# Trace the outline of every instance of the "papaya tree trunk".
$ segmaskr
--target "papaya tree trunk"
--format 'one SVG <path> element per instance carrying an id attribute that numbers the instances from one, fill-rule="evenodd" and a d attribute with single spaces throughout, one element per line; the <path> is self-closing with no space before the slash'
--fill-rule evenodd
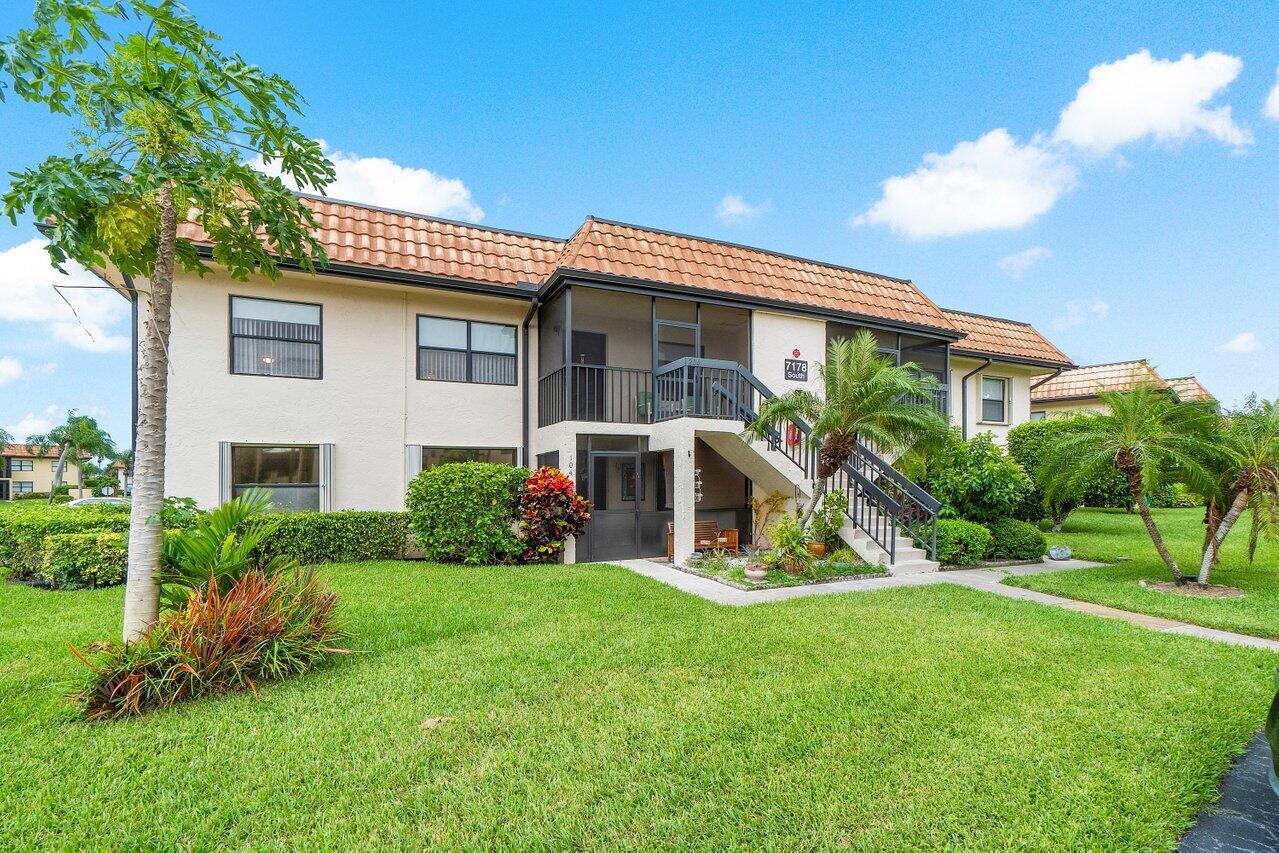
<path id="1" fill-rule="evenodd" d="M 1246 488 L 1238 491 L 1227 512 L 1217 525 L 1210 538 L 1204 551 L 1198 576 L 1198 582 L 1204 585 L 1208 584 L 1212 567 L 1217 563 L 1221 546 L 1231 529 L 1243 512 L 1249 500 L 1249 492 Z"/>
<path id="2" fill-rule="evenodd" d="M 165 469 L 165 443 L 167 416 L 168 349 L 169 345 L 177 220 L 172 184 L 165 184 L 156 195 L 160 216 L 160 232 L 155 268 L 150 283 L 150 315 L 143 324 L 139 343 L 138 392 L 138 409 L 135 435 L 134 484 L 130 518 L 123 637 L 126 643 L 135 641 L 154 623 L 158 615 L 159 597 L 158 571 L 162 544 L 161 510 L 163 506 Z"/>

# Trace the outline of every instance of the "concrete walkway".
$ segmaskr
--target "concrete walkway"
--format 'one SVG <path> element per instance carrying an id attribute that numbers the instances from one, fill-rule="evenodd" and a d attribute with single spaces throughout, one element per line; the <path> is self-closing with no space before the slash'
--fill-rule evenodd
<path id="1" fill-rule="evenodd" d="M 1106 618 L 1120 619 L 1148 629 L 1166 633 L 1189 635 L 1211 640 L 1279 652 L 1279 641 L 1198 626 L 1158 617 L 1126 611 L 1002 584 L 1002 579 L 1009 575 L 1032 574 L 1102 566 L 1106 564 L 1077 560 L 1055 561 L 996 569 L 979 569 L 911 574 L 760 590 L 739 590 L 716 581 L 690 574 L 664 563 L 645 559 L 616 561 L 614 564 L 699 597 L 722 605 L 741 606 L 812 596 L 951 583 L 1006 597 L 1059 607 Z"/>

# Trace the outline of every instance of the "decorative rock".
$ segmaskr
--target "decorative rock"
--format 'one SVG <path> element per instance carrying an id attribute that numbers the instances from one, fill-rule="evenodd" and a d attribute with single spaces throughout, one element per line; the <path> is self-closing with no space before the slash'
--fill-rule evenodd
<path id="1" fill-rule="evenodd" d="M 1062 561 L 1071 559 L 1072 553 L 1069 547 L 1062 545 L 1052 546 L 1049 550 L 1049 559 L 1056 561 Z"/>

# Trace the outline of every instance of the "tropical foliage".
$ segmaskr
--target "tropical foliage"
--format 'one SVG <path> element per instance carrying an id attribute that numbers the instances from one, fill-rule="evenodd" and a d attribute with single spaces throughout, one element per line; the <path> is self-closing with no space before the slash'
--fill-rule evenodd
<path id="1" fill-rule="evenodd" d="M 837 338 L 829 344 L 825 363 L 816 366 L 822 393 L 799 389 L 763 401 L 757 419 L 747 427 L 747 434 L 759 440 L 784 431 L 793 420 L 804 421 L 810 428 L 806 441 L 817 457 L 810 499 L 802 513 L 801 526 L 808 527 L 827 487 L 827 480 L 849 460 L 859 440 L 868 440 L 882 449 L 901 452 L 923 438 L 945 432 L 947 423 L 934 407 L 915 401 L 931 397 L 936 382 L 922 373 L 914 363 L 895 364 L 893 359 L 880 354 L 874 336 L 864 329 L 851 339 Z"/>
<path id="2" fill-rule="evenodd" d="M 1011 515 L 1033 488 L 1030 479 L 1017 463 L 1007 456 L 987 432 L 955 446 L 949 459 L 930 474 L 925 486 L 942 504 L 941 517 L 958 518 L 985 524 Z"/>
<path id="3" fill-rule="evenodd" d="M 562 552 L 568 537 L 582 535 L 590 518 L 590 501 L 577 494 L 573 480 L 558 468 L 542 467 L 532 473 L 523 486 L 519 500 L 519 539 L 523 546 L 521 561 L 527 563 L 543 563 L 555 561 Z"/>
<path id="4" fill-rule="evenodd" d="M 69 460 L 73 459 L 78 463 L 86 457 L 104 459 L 112 457 L 117 452 L 114 443 L 107 432 L 98 426 L 96 419 L 86 415 L 78 415 L 72 410 L 67 413 L 66 421 L 45 433 L 34 434 L 28 437 L 27 443 L 34 445 L 37 455 L 43 457 L 56 450 L 58 455 L 49 502 L 62 486 Z M 83 478 L 83 467 L 80 471 Z"/>
<path id="5" fill-rule="evenodd" d="M 116 585 L 123 582 L 127 563 L 127 548 L 125 536 L 120 532 L 93 531 L 84 533 L 57 534 L 46 537 L 41 548 L 41 564 L 37 576 L 52 588 L 70 589 L 93 588 Z"/>
<path id="6" fill-rule="evenodd" d="M 1048 500 L 1063 500 L 1078 494 L 1082 485 L 1115 469 L 1126 478 L 1131 498 L 1162 561 L 1179 583 L 1185 579 L 1160 535 L 1146 498 L 1164 483 L 1181 482 L 1202 493 L 1213 493 L 1217 485 L 1208 464 L 1221 456 L 1218 440 L 1218 419 L 1215 407 L 1196 403 L 1177 403 L 1174 397 L 1163 390 L 1147 386 L 1124 393 L 1102 392 L 1099 396 L 1110 412 L 1078 417 L 1076 431 L 1062 437 L 1044 463 L 1042 471 Z"/>
<path id="7" fill-rule="evenodd" d="M 180 3 L 136 0 L 36 0 L 32 26 L 0 43 L 0 97 L 6 84 L 17 97 L 45 106 L 59 120 L 72 124 L 70 153 L 51 155 L 39 165 L 13 173 L 2 204 L 12 222 L 25 215 L 45 223 L 51 262 L 60 269 L 69 260 L 90 267 L 112 267 L 129 285 L 132 276 L 147 278 L 147 287 L 132 290 L 141 314 L 134 482 L 124 637 L 133 640 L 157 617 L 167 393 L 172 291 L 175 269 L 203 274 L 208 269 L 190 236 L 178 236 L 180 220 L 192 219 L 212 246 L 212 260 L 239 281 L 257 273 L 277 279 L 282 258 L 311 272 L 326 261 L 309 208 L 278 178 L 263 175 L 244 161 L 247 154 L 271 165 L 299 188 L 323 191 L 335 174 L 317 143 L 303 134 L 289 119 L 300 110 L 301 98 L 290 83 L 218 48 L 218 36 L 201 27 Z"/>
<path id="8" fill-rule="evenodd" d="M 1222 543 L 1246 510 L 1253 510 L 1249 536 L 1249 558 L 1254 557 L 1259 537 L 1274 538 L 1279 531 L 1279 402 L 1249 400 L 1243 410 L 1225 419 L 1221 435 L 1222 450 L 1218 492 L 1209 504 L 1208 525 L 1198 579 L 1201 584 L 1209 583 L 1211 569 L 1217 563 Z"/>
<path id="9" fill-rule="evenodd" d="M 208 695 L 245 690 L 256 692 L 258 684 L 305 672 L 328 655 L 343 651 L 333 646 L 345 635 L 336 620 L 337 598 L 322 580 L 305 570 L 271 574 L 253 568 L 225 585 L 215 583 L 194 589 L 176 609 L 167 612 L 133 644 L 109 644 L 93 653 L 72 649 L 91 672 L 88 682 L 72 697 L 80 712 L 89 720 L 102 720 L 132 715 Z"/>

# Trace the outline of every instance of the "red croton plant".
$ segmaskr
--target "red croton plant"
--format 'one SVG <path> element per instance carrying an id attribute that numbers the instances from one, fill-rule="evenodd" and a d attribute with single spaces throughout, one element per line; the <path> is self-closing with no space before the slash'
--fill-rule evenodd
<path id="1" fill-rule="evenodd" d="M 521 494 L 519 506 L 520 538 L 525 547 L 522 557 L 524 563 L 542 563 L 554 561 L 562 551 L 567 537 L 581 535 L 590 517 L 590 501 L 577 494 L 573 480 L 558 468 L 542 467 L 531 474 Z"/>

